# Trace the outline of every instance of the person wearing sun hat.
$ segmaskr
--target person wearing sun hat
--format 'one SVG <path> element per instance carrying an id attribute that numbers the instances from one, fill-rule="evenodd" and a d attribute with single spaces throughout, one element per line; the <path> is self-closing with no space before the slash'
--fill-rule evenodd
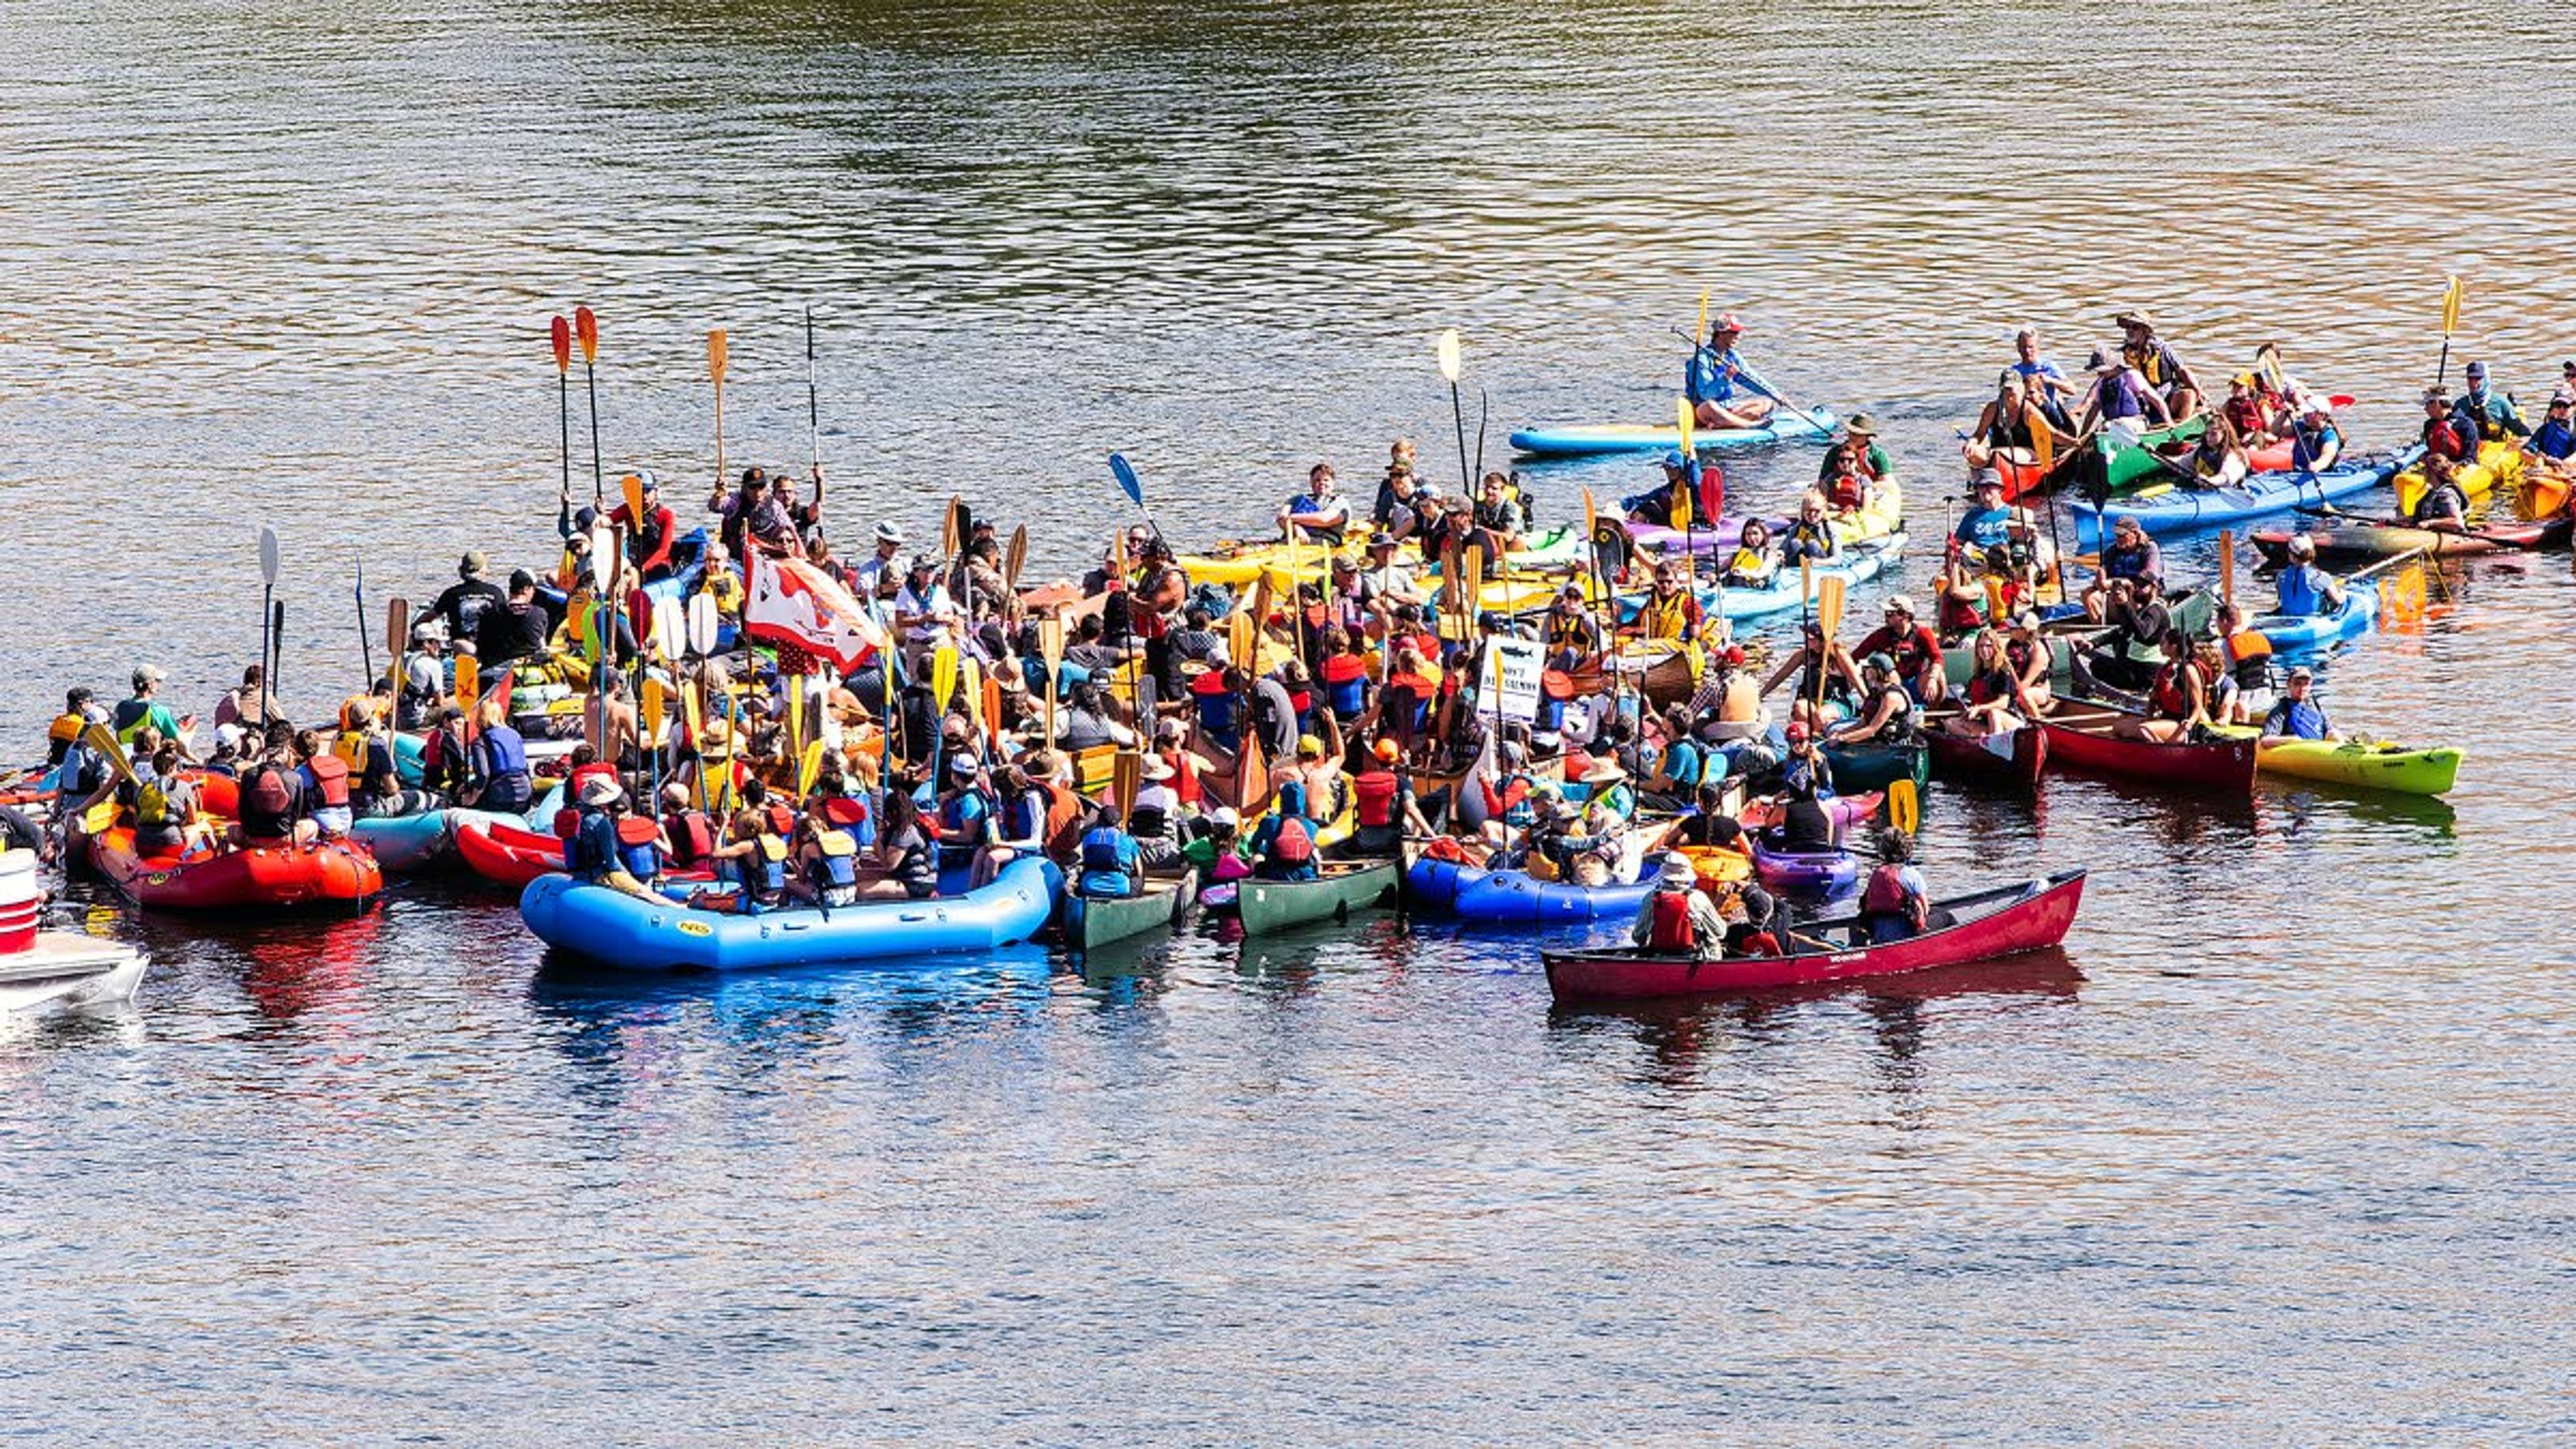
<path id="1" fill-rule="evenodd" d="M 1882 484 L 1894 479 L 1895 467 L 1892 458 L 1878 440 L 1879 424 L 1868 412 L 1856 412 L 1845 422 L 1845 435 L 1836 448 L 1829 448 L 1818 472 L 1818 486 L 1829 491 L 1836 476 L 1839 456 L 1846 450 L 1862 475 L 1870 482 Z"/>
<path id="2" fill-rule="evenodd" d="M 1630 934 L 1633 944 L 1655 954 L 1714 960 L 1721 954 L 1726 936 L 1726 925 L 1718 910 L 1697 887 L 1695 868 L 1686 857 L 1676 854 L 1665 855 L 1656 875 L 1654 888 L 1642 903 Z"/>
<path id="3" fill-rule="evenodd" d="M 2204 407 L 2204 395 L 2189 369 L 2157 333 L 2156 319 L 2144 309 L 2131 307 L 2116 312 L 2112 320 L 2124 330 L 2121 357 L 2164 402 L 2173 421 L 2191 418 Z"/>
<path id="4" fill-rule="evenodd" d="M 1697 427 L 1750 429 L 1765 426 L 1777 406 L 1768 389 L 1743 362 L 1735 349 L 1744 329 L 1734 313 L 1722 313 L 1711 320 L 1708 341 L 1695 347 L 1685 369 L 1684 395 L 1693 405 Z"/>

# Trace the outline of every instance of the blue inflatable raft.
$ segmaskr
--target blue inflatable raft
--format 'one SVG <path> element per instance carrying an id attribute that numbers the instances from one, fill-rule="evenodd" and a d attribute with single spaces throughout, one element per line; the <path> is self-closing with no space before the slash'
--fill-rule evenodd
<path id="1" fill-rule="evenodd" d="M 1407 905 L 1442 910 L 1468 920 L 1537 925 L 1574 924 L 1633 916 L 1653 889 L 1660 855 L 1649 858 L 1640 883 L 1591 887 L 1538 880 L 1521 870 L 1495 871 L 1426 858 L 1416 860 L 1408 870 L 1405 886 Z"/>

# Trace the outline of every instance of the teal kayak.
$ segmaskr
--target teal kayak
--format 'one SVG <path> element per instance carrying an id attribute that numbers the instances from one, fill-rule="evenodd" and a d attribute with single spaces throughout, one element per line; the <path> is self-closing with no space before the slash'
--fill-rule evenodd
<path id="1" fill-rule="evenodd" d="M 1509 434 L 1509 445 L 1519 454 L 1532 457 L 1568 457 L 1645 452 L 1672 452 L 1681 446 L 1677 426 L 1606 424 L 1524 428 Z M 1809 416 L 1783 409 L 1777 410 L 1771 424 L 1760 428 L 1694 430 L 1694 450 L 1703 451 L 1758 447 L 1787 442 L 1830 443 L 1839 420 L 1830 409 L 1817 409 Z"/>

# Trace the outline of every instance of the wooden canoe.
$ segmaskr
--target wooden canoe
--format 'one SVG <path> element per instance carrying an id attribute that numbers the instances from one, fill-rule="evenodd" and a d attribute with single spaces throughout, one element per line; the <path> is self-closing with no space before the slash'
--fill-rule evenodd
<path id="1" fill-rule="evenodd" d="M 1390 860 L 1324 863 L 1319 878 L 1311 881 L 1281 881 L 1246 878 L 1237 884 L 1237 911 L 1246 935 L 1262 935 L 1320 921 L 1346 919 L 1351 911 L 1376 905 L 1394 895 L 1402 870 L 1401 862 Z"/>
<path id="2" fill-rule="evenodd" d="M 1948 721 L 1959 717 L 1954 710 L 1928 715 L 1925 733 L 1934 773 L 1945 779 L 1963 779 L 2010 783 L 2024 789 L 2035 789 L 2044 773 L 2048 756 L 2048 734 L 2040 725 L 2026 724 L 2014 730 L 1982 736 L 1960 735 L 1947 728 Z"/>
<path id="3" fill-rule="evenodd" d="M 1185 880 L 1148 880 L 1139 895 L 1121 898 L 1093 898 L 1068 890 L 1063 899 L 1063 940 L 1069 948 L 1086 951 L 1178 922 L 1195 892 L 1191 881 Z"/>
<path id="4" fill-rule="evenodd" d="M 1541 952 L 1553 997 L 1560 1002 L 1621 1000 L 1740 992 L 1923 971 L 2058 947 L 2063 941 L 2079 909 L 2086 872 L 2078 870 L 1934 903 L 1936 929 L 1908 939 L 1877 945 L 1839 943 L 1866 940 L 1856 916 L 1799 926 L 1792 955 L 1774 958 L 1735 958 L 1709 961 L 1624 950 Z"/>
<path id="5" fill-rule="evenodd" d="M 2162 744 L 2116 737 L 2112 732 L 2119 721 L 2143 717 L 2115 706 L 2089 702 L 2060 701 L 2052 713 L 2043 718 L 2048 762 L 2089 773 L 2124 777 L 2167 787 L 2219 791 L 2250 797 L 2256 765 L 2256 745 L 2252 739 L 2219 738 L 2201 742 Z"/>

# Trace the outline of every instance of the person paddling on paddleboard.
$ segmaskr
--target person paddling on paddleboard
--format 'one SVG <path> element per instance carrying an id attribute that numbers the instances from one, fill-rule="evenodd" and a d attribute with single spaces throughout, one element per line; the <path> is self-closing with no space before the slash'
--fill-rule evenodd
<path id="1" fill-rule="evenodd" d="M 1686 366 L 1684 394 L 1693 405 L 1696 425 L 1701 428 L 1758 429 L 1768 425 L 1776 406 L 1767 389 L 1744 364 L 1735 349 L 1744 329 L 1736 316 L 1728 312 L 1711 321 L 1708 341 L 1695 348 Z"/>

